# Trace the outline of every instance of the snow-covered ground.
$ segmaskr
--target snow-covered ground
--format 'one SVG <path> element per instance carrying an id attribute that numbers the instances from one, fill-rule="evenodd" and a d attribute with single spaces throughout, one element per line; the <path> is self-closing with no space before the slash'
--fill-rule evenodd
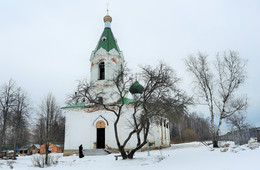
<path id="1" fill-rule="evenodd" d="M 115 159 L 114 154 L 103 156 L 89 156 L 79 159 L 76 155 L 64 157 L 60 154 L 55 154 L 61 156 L 57 165 L 45 169 L 66 170 L 76 169 L 79 170 L 107 170 L 111 169 L 116 170 L 136 170 L 140 169 L 145 170 L 161 170 L 165 169 L 182 170 L 253 170 L 260 170 L 260 148 L 252 150 L 247 147 L 247 145 L 236 147 L 231 143 L 226 152 L 221 152 L 222 148 L 213 150 L 209 147 L 206 147 L 198 142 L 191 142 L 193 143 L 175 144 L 169 148 L 160 150 L 154 150 L 150 152 L 150 156 L 148 156 L 147 152 L 139 152 L 135 154 L 135 158 L 132 160 L 123 160 L 120 158 L 116 162 Z M 10 164 L 14 169 L 25 170 L 40 169 L 32 166 L 31 156 L 20 156 L 16 161 L 8 160 L 0 160 L 0 169 L 10 169 Z"/>

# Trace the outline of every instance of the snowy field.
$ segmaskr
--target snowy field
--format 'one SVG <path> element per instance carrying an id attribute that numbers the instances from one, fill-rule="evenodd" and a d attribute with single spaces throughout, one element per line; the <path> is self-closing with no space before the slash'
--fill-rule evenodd
<path id="1" fill-rule="evenodd" d="M 180 170 L 260 170 L 260 148 L 252 150 L 247 147 L 247 145 L 236 147 L 232 144 L 228 147 L 226 152 L 221 152 L 222 148 L 213 150 L 209 147 L 206 147 L 198 142 L 191 142 L 193 143 L 175 144 L 169 148 L 160 150 L 155 150 L 150 152 L 150 156 L 148 156 L 147 152 L 139 152 L 135 154 L 135 158 L 132 160 L 122 160 L 120 157 L 116 162 L 115 159 L 114 154 L 103 156 L 90 156 L 79 159 L 76 155 L 64 157 L 60 154 L 55 154 L 55 156 L 61 156 L 57 165 L 45 168 L 47 169 L 64 170 L 111 170 L 136 170 L 140 169 L 145 170 L 161 170 L 165 169 Z M 8 160 L 0 160 L 0 169 L 5 169 L 34 170 L 40 168 L 32 166 L 31 156 L 20 156 L 16 161 Z"/>

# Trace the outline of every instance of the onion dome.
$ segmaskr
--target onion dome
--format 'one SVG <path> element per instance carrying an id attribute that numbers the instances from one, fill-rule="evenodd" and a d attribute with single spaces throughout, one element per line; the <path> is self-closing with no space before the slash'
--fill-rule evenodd
<path id="1" fill-rule="evenodd" d="M 144 87 L 137 81 L 135 81 L 135 83 L 131 85 L 130 89 L 128 90 L 133 94 L 139 93 L 139 94 L 143 93 L 144 89 Z"/>
<path id="2" fill-rule="evenodd" d="M 107 15 L 103 18 L 105 23 L 106 21 L 107 23 L 107 21 L 111 23 L 112 21 L 112 17 L 108 15 Z"/>

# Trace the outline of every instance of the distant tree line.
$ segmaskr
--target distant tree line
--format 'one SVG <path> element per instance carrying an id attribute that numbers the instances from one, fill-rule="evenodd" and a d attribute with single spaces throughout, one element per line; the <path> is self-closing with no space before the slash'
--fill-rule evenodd
<path id="1" fill-rule="evenodd" d="M 194 113 L 188 114 L 183 114 L 179 116 L 179 118 L 171 120 L 170 123 L 170 129 L 171 141 L 174 143 L 186 142 L 195 141 L 201 141 L 208 140 L 211 138 L 210 129 L 210 125 L 209 118 L 204 118 L 193 112 Z"/>
<path id="2" fill-rule="evenodd" d="M 61 114 L 61 110 L 56 101 L 54 96 L 50 94 L 45 98 L 43 100 L 41 105 L 36 109 L 38 117 L 36 119 L 32 116 L 35 111 L 31 106 L 31 101 L 28 96 L 27 92 L 24 91 L 21 87 L 17 86 L 14 80 L 10 80 L 6 83 L 0 85 L 0 153 L 4 150 L 14 150 L 18 147 L 19 148 L 28 144 L 33 143 L 42 144 L 46 142 L 46 140 L 64 143 L 65 123 L 65 117 Z"/>
<path id="3" fill-rule="evenodd" d="M 21 146 L 29 142 L 30 136 L 29 127 L 29 123 L 30 113 L 29 115 L 30 107 L 30 101 L 26 92 L 19 87 L 17 87 L 14 81 L 10 80 L 9 82 L 2 85 L 0 89 L 0 152 L 4 149 L 14 149 L 18 146 Z"/>

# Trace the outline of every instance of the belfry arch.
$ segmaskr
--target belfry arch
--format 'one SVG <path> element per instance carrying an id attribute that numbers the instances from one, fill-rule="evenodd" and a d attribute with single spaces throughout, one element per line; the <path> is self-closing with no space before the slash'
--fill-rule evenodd
<path id="1" fill-rule="evenodd" d="M 99 80 L 104 80 L 105 78 L 105 63 L 104 62 L 100 62 L 98 66 L 99 66 Z"/>

